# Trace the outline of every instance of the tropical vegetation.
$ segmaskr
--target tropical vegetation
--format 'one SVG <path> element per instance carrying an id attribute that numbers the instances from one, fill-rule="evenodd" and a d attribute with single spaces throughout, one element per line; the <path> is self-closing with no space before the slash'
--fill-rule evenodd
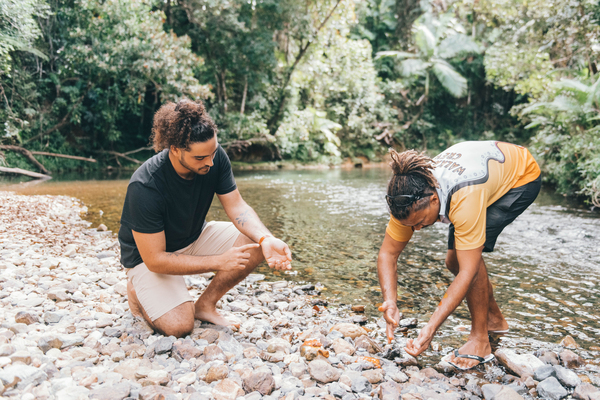
<path id="1" fill-rule="evenodd" d="M 597 203 L 600 191 L 600 154 L 598 70 L 600 5 L 594 0 L 257 0 L 0 0 L 0 166 L 36 170 L 30 159 L 36 157 L 47 170 L 90 169 L 109 166 L 133 166 L 152 154 L 147 145 L 153 114 L 162 103 L 185 98 L 204 101 L 219 126 L 221 143 L 233 160 L 254 161 L 288 160 L 309 163 L 339 164 L 345 160 L 381 160 L 389 147 L 422 149 L 433 153 L 462 140 L 503 140 L 529 146 L 545 171 L 544 178 L 561 193 L 576 195 Z M 49 155 L 48 153 L 97 159 L 98 163 Z"/>

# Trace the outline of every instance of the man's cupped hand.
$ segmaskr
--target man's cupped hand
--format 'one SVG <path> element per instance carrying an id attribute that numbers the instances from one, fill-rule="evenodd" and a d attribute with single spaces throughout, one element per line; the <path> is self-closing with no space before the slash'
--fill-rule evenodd
<path id="1" fill-rule="evenodd" d="M 270 267 L 279 270 L 291 270 L 292 254 L 287 244 L 278 238 L 272 237 L 267 237 L 261 242 L 262 251 L 266 261 Z"/>

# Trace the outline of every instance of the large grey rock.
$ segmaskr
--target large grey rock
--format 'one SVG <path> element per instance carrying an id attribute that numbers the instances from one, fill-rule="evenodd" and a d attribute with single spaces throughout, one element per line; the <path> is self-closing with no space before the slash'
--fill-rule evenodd
<path id="1" fill-rule="evenodd" d="M 553 365 L 557 365 L 559 364 L 558 355 L 554 352 L 550 350 L 545 349 L 541 349 L 537 351 L 536 350 L 535 354 L 541 361 L 547 364 Z"/>
<path id="2" fill-rule="evenodd" d="M 225 352 L 234 354 L 235 360 L 242 360 L 243 356 L 244 347 L 240 344 L 238 340 L 228 333 L 221 332 L 218 344 L 221 349 Z"/>
<path id="3" fill-rule="evenodd" d="M 295 392 L 299 395 L 304 395 L 304 386 L 301 380 L 295 377 L 289 377 L 282 380 L 279 390 L 284 396 L 291 392 Z"/>
<path id="4" fill-rule="evenodd" d="M 361 375 L 356 379 L 352 382 L 352 386 L 351 387 L 353 392 L 360 393 L 369 393 L 372 389 L 372 385 L 368 380 L 368 379 Z"/>
<path id="5" fill-rule="evenodd" d="M 402 386 L 392 381 L 382 383 L 379 387 L 379 396 L 380 400 L 401 400 L 401 394 Z"/>
<path id="6" fill-rule="evenodd" d="M 58 338 L 62 343 L 61 349 L 63 349 L 74 346 L 79 346 L 83 345 L 85 339 L 81 335 L 75 334 L 70 334 L 66 335 L 60 335 Z"/>
<path id="7" fill-rule="evenodd" d="M 18 387 L 24 387 L 30 384 L 38 384 L 46 380 L 48 377 L 44 371 L 29 365 L 17 364 L 6 367 L 4 370 L 0 371 L 0 382 L 5 386 L 15 383 L 15 379 L 18 379 Z"/>
<path id="8" fill-rule="evenodd" d="M 502 365 L 519 376 L 528 375 L 533 375 L 536 369 L 544 365 L 544 363 L 532 354 L 517 354 L 513 351 L 508 349 L 498 349 L 495 354 L 496 357 Z"/>
<path id="9" fill-rule="evenodd" d="M 154 351 L 156 355 L 164 354 L 170 352 L 172 348 L 175 341 L 176 340 L 172 337 L 162 337 L 156 342 L 154 347 Z"/>
<path id="10" fill-rule="evenodd" d="M 483 392 L 483 395 L 486 400 L 490 400 L 494 398 L 494 396 L 502 390 L 502 385 L 496 384 L 486 384 L 481 387 L 481 391 Z"/>
<path id="11" fill-rule="evenodd" d="M 341 375 L 341 371 L 336 368 L 332 367 L 328 362 L 321 360 L 317 359 L 312 361 L 308 364 L 309 373 L 312 378 L 322 383 L 329 383 L 335 381 L 339 379 Z M 367 380 L 363 378 L 365 381 Z"/>
<path id="12" fill-rule="evenodd" d="M 545 380 L 539 383 L 536 389 L 537 389 L 538 394 L 541 398 L 549 400 L 559 400 L 567 396 L 568 394 L 567 390 L 561 385 L 557 379 L 553 377 L 550 377 Z"/>
<path id="13" fill-rule="evenodd" d="M 561 366 L 553 366 L 556 373 L 556 377 L 560 383 L 564 386 L 571 388 L 575 387 L 581 383 L 581 379 L 577 375 L 576 373 Z"/>
<path id="14" fill-rule="evenodd" d="M 553 365 L 546 364 L 536 369 L 534 373 L 534 379 L 540 382 L 552 376 L 556 377 L 556 372 L 553 366 Z"/>
<path id="15" fill-rule="evenodd" d="M 332 396 L 339 398 L 341 398 L 348 393 L 346 390 L 341 387 L 339 383 L 336 382 L 332 382 L 327 385 L 329 392 Z"/>

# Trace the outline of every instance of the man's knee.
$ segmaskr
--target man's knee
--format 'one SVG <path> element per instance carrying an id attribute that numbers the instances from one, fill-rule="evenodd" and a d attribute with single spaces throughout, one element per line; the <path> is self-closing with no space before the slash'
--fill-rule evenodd
<path id="1" fill-rule="evenodd" d="M 157 319 L 153 323 L 157 330 L 165 336 L 174 336 L 179 338 L 187 336 L 193 331 L 194 325 L 194 302 L 186 302 L 181 304 Z"/>
<path id="2" fill-rule="evenodd" d="M 459 271 L 459 266 L 455 250 L 448 250 L 445 262 L 448 270 L 455 275 L 457 275 Z"/>

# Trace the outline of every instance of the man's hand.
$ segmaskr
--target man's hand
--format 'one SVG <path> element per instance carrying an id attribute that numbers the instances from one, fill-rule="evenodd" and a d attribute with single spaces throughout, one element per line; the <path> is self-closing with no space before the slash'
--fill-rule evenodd
<path id="1" fill-rule="evenodd" d="M 386 322 L 386 335 L 389 343 L 391 343 L 394 337 L 394 332 L 399 323 L 400 318 L 400 314 L 398 309 L 396 303 L 391 301 L 386 301 L 379 307 L 379 311 L 383 312 L 383 316 Z"/>
<path id="2" fill-rule="evenodd" d="M 291 270 L 292 254 L 287 244 L 281 240 L 271 236 L 264 238 L 261 245 L 264 257 L 269 266 L 270 267 L 279 270 Z"/>
<path id="3" fill-rule="evenodd" d="M 429 346 L 435 334 L 435 330 L 429 328 L 429 325 L 422 328 L 417 339 L 409 339 L 405 348 L 405 351 L 412 356 L 416 357 L 425 351 Z"/>
<path id="4" fill-rule="evenodd" d="M 251 256 L 249 250 L 260 247 L 258 243 L 253 243 L 237 247 L 233 247 L 224 253 L 220 256 L 221 260 L 218 267 L 218 270 L 223 271 L 227 271 L 240 270 L 246 268 L 247 265 Z"/>

